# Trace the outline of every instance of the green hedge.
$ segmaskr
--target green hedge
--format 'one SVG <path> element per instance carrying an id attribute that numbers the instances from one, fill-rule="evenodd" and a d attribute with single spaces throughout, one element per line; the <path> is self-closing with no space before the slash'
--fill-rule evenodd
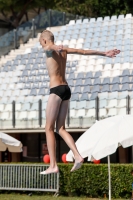
<path id="1" fill-rule="evenodd" d="M 59 164 L 60 170 L 60 194 L 65 195 L 87 196 L 90 197 L 101 197 L 108 196 L 108 166 L 105 164 L 101 164 L 97 165 L 93 164 L 84 164 L 81 169 L 78 170 L 72 173 L 70 170 L 72 166 L 71 164 Z M 131 197 L 132 187 L 133 178 L 131 174 L 131 170 L 133 169 L 133 165 L 129 164 L 111 164 L 111 177 L 112 193 L 112 197 L 115 198 L 126 198 L 124 199 Z"/>
<path id="2" fill-rule="evenodd" d="M 108 168 L 107 164 L 83 164 L 82 168 L 74 172 L 70 172 L 71 168 L 72 168 L 72 164 L 67 164 L 59 163 L 60 175 L 60 190 L 59 188 L 60 195 L 73 196 L 77 196 L 98 197 L 104 197 L 104 196 L 108 197 Z M 132 187 L 133 177 L 131 174 L 132 168 L 133 170 L 133 165 L 131 164 L 111 164 L 111 175 L 112 193 L 112 197 L 115 198 L 123 198 L 125 199 L 131 197 Z M 39 179 L 36 181 L 40 181 L 44 179 Z M 28 163 L 20 163 L 25 164 L 29 164 Z M 36 163 L 30 163 L 34 165 Z M 19 163 L 16 163 L 16 165 L 19 164 Z"/>

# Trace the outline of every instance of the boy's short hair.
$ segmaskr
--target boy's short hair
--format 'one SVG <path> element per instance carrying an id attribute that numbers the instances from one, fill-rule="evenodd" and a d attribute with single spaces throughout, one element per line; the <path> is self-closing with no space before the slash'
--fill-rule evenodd
<path id="1" fill-rule="evenodd" d="M 41 42 L 42 39 L 45 38 L 52 41 L 53 43 L 54 41 L 54 36 L 52 32 L 47 30 L 45 30 L 41 33 L 39 41 Z"/>

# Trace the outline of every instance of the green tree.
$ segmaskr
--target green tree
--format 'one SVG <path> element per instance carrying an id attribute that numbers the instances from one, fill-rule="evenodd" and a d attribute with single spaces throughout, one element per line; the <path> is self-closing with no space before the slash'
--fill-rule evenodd
<path id="1" fill-rule="evenodd" d="M 92 17 L 107 16 L 118 15 L 120 14 L 133 13 L 133 1 L 131 0 L 74 0 L 76 1 L 70 0 L 54 0 L 56 9 L 63 11 L 70 12 L 74 14 L 82 15 L 88 17 Z"/>
<path id="2" fill-rule="evenodd" d="M 45 10 L 46 8 L 51 6 L 52 1 L 48 0 L 16 0 L 0 0 L 0 11 L 3 16 L 3 18 L 2 18 L 6 23 L 10 24 L 14 27 L 17 27 L 20 23 L 20 22 L 24 15 L 26 16 L 27 20 L 28 20 L 27 12 L 29 9 L 33 9 L 38 13 L 39 10 L 42 6 Z"/>
<path id="3" fill-rule="evenodd" d="M 44 10 L 49 9 L 47 8 L 55 9 L 61 11 L 84 16 L 89 17 L 109 16 L 123 14 L 129 13 L 133 13 L 133 5 L 132 7 L 133 1 L 131 0 L 0 0 L 0 11 L 3 16 L 4 21 L 11 24 L 13 27 L 17 27 L 20 23 L 24 15 L 25 15 L 27 20 L 28 20 L 27 11 L 32 9 L 36 11 L 36 13 L 39 13 L 40 8 L 44 8 Z"/>

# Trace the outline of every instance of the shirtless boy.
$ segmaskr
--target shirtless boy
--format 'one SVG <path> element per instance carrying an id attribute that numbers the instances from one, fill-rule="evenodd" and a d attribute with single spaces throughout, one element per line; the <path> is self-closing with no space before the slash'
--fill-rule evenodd
<path id="1" fill-rule="evenodd" d="M 120 53 L 120 51 L 116 49 L 104 52 L 102 52 L 94 50 L 87 50 L 70 48 L 62 46 L 63 45 L 58 46 L 54 44 L 54 36 L 50 31 L 46 30 L 44 30 L 41 34 L 39 41 L 42 46 L 42 47 L 46 53 L 46 62 L 49 75 L 50 79 L 50 93 L 47 105 L 46 112 L 46 125 L 45 127 L 46 135 L 48 150 L 50 158 L 50 167 L 45 171 L 41 172 L 41 174 L 58 173 L 59 170 L 57 165 L 56 158 L 56 143 L 54 133 L 55 122 L 56 124 L 56 132 L 61 136 L 72 151 L 74 156 L 75 161 L 74 165 L 71 170 L 71 172 L 76 170 L 80 168 L 83 162 L 83 159 L 79 153 L 77 149 L 73 139 L 69 133 L 65 130 L 65 121 L 67 113 L 69 102 L 71 96 L 71 92 L 69 87 L 65 78 L 66 63 L 67 59 L 67 54 L 93 55 L 97 55 L 109 57 L 111 58 L 116 57 L 116 55 Z"/>

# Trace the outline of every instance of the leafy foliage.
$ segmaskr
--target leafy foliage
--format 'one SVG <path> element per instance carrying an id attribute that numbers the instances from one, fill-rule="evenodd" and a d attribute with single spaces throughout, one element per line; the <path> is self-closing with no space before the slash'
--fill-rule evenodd
<path id="1" fill-rule="evenodd" d="M 81 169 L 76 171 L 72 173 L 70 173 L 70 168 L 71 170 L 72 165 L 61 164 L 59 165 L 60 169 L 60 193 L 64 195 L 86 196 L 91 197 L 104 197 L 104 195 L 108 196 L 108 166 L 105 164 L 101 164 L 97 165 L 93 164 L 84 164 Z M 123 198 L 125 199 L 131 197 L 132 188 L 131 183 L 132 185 L 133 178 L 131 175 L 131 171 L 133 167 L 133 165 L 129 164 L 111 164 L 111 171 L 112 197 L 115 198 Z"/>
<path id="2" fill-rule="evenodd" d="M 60 10 L 77 14 L 90 17 L 108 16 L 123 14 L 129 13 L 133 13 L 132 1 L 130 0 L 78 0 L 74 1 L 70 0 L 55 0 L 55 7 L 59 10 Z"/>
<path id="3" fill-rule="evenodd" d="M 1 13 L 4 17 L 5 21 L 11 24 L 13 25 L 11 26 L 17 27 L 19 24 L 22 18 L 27 12 L 30 9 L 34 9 L 45 8 L 45 10 L 49 8 L 54 9 L 65 12 L 84 16 L 89 17 L 109 16 L 123 14 L 129 13 L 133 13 L 133 11 L 132 0 L 74 0 L 76 1 L 70 0 L 22 0 L 24 1 L 16 0 L 0 0 L 0 11 Z"/>

